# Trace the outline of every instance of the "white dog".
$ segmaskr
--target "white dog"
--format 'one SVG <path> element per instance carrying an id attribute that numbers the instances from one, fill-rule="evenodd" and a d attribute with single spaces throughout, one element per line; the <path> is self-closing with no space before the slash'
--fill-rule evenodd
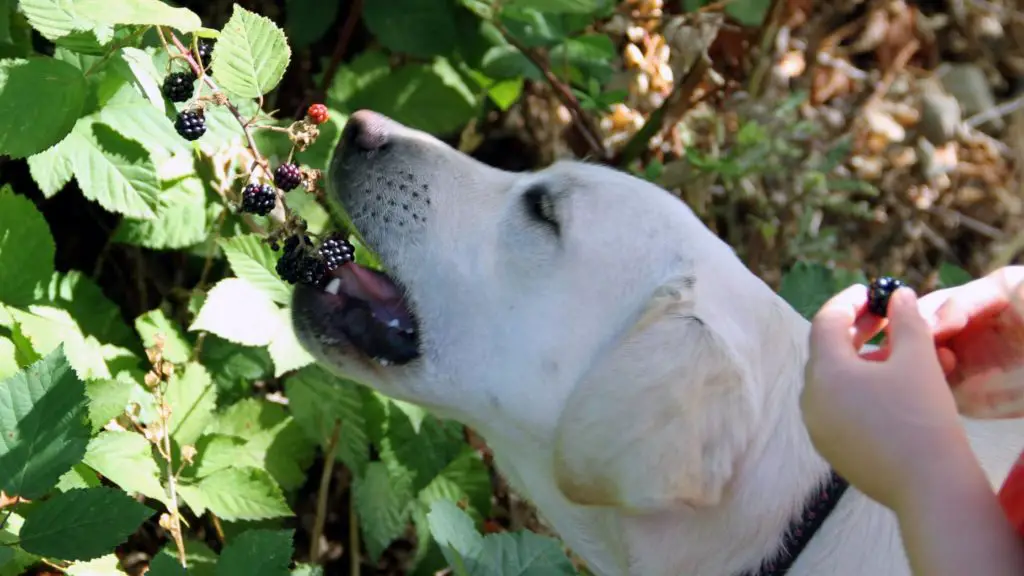
<path id="1" fill-rule="evenodd" d="M 381 257 L 387 276 L 354 265 L 344 266 L 319 288 L 301 287 L 296 291 L 293 320 L 303 345 L 324 365 L 393 397 L 410 401 L 471 426 L 487 440 L 501 471 L 516 490 L 532 501 L 561 537 L 600 576 L 724 576 L 752 573 L 781 553 L 784 536 L 827 482 L 831 470 L 810 445 L 798 407 L 810 324 L 760 280 L 684 204 L 657 186 L 612 169 L 579 162 L 561 162 L 537 173 L 512 173 L 490 168 L 423 133 L 362 110 L 350 117 L 328 178 L 333 199 L 342 203 L 366 241 Z M 851 488 L 823 509 L 828 518 L 791 565 L 792 576 L 907 575 L 909 570 L 893 514 Z M 1024 442 L 1024 421 L 965 421 L 977 454 L 995 486 L 1001 483 Z"/>

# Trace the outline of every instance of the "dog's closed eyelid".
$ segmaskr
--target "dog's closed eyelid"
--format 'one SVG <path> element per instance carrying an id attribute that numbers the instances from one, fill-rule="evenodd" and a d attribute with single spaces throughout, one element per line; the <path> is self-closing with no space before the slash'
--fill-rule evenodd
<path id="1" fill-rule="evenodd" d="M 559 232 L 560 224 L 558 219 L 556 203 L 554 197 L 548 189 L 543 184 L 536 184 L 529 187 L 522 195 L 522 200 L 529 216 L 535 220 L 551 226 L 557 234 Z"/>

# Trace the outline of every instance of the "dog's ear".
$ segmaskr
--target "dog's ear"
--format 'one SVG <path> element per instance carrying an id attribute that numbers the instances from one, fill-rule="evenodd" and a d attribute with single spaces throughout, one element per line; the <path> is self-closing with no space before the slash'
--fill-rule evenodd
<path id="1" fill-rule="evenodd" d="M 725 335 L 735 333 L 736 325 L 725 326 L 725 332 L 717 330 L 715 324 L 731 320 L 729 314 L 713 318 L 698 316 L 694 307 L 692 283 L 666 285 L 659 291 L 627 337 L 572 392 L 559 419 L 554 453 L 557 484 L 566 497 L 577 504 L 620 507 L 637 512 L 661 510 L 683 506 L 710 506 L 718 503 L 757 427 L 758 412 L 750 367 Z"/>

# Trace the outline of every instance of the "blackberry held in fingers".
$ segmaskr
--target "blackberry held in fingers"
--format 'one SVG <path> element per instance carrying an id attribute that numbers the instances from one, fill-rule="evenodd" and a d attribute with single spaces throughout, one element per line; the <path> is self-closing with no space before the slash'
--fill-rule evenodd
<path id="1" fill-rule="evenodd" d="M 201 137 L 206 131 L 205 117 L 202 111 L 184 111 L 179 113 L 174 126 L 177 133 L 187 140 L 194 141 Z"/>
<path id="2" fill-rule="evenodd" d="M 286 163 L 277 167 L 274 172 L 274 181 L 276 186 L 285 192 L 290 191 L 298 187 L 302 182 L 302 174 L 299 166 L 293 163 Z"/>
<path id="3" fill-rule="evenodd" d="M 868 307 L 869 312 L 880 317 L 886 317 L 889 301 L 893 293 L 899 288 L 905 285 L 902 281 L 888 276 L 884 276 L 873 279 L 869 286 Z"/>
<path id="4" fill-rule="evenodd" d="M 276 205 L 276 195 L 273 187 L 267 184 L 257 184 L 251 183 L 246 185 L 242 192 L 242 199 L 240 211 L 255 214 L 260 216 L 264 216 L 270 213 Z"/>
<path id="5" fill-rule="evenodd" d="M 172 73 L 165 77 L 162 87 L 162 91 L 163 95 L 173 102 L 186 102 L 191 98 L 194 92 L 194 83 L 197 77 L 189 70 L 188 72 L 178 72 Z"/>
<path id="6" fill-rule="evenodd" d="M 319 256 L 322 259 L 327 271 L 332 271 L 343 265 L 353 261 L 355 250 L 353 245 L 340 235 L 332 235 L 323 241 L 318 251 Z"/>

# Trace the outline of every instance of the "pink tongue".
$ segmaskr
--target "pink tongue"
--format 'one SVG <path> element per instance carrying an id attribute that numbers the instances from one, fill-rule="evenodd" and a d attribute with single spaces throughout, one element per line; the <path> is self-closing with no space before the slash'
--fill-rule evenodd
<path id="1" fill-rule="evenodd" d="M 394 284 L 381 274 L 354 263 L 350 263 L 341 267 L 339 275 L 342 281 L 342 290 L 347 294 L 366 301 L 387 302 L 401 299 L 401 295 Z"/>

